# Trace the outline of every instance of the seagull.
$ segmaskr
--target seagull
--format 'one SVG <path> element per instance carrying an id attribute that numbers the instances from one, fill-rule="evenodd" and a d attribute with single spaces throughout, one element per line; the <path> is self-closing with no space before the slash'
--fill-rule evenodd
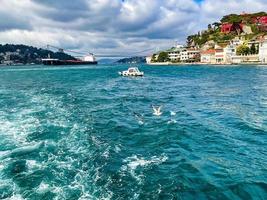
<path id="1" fill-rule="evenodd" d="M 139 124 L 141 125 L 145 124 L 144 123 L 143 115 L 139 114 L 135 112 L 133 112 L 135 117 L 138 121 Z"/>
<path id="2" fill-rule="evenodd" d="M 172 111 L 170 111 L 170 115 L 173 116 L 177 115 L 176 114 L 176 112 Z"/>
<path id="3" fill-rule="evenodd" d="M 176 124 L 178 122 L 174 119 L 171 119 L 171 120 L 166 123 L 168 124 Z"/>
<path id="4" fill-rule="evenodd" d="M 160 106 L 157 108 L 153 106 L 152 107 L 153 111 L 154 111 L 153 115 L 159 116 L 163 114 L 162 113 L 161 110 L 162 106 Z"/>

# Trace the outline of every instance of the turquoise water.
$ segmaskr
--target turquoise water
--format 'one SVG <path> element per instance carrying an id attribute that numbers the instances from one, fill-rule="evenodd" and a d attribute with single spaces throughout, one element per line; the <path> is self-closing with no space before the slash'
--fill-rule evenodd
<path id="1" fill-rule="evenodd" d="M 4 68 L 0 68 L 0 199 L 177 199 L 267 199 L 267 67 L 243 66 L 222 67 L 206 66 L 157 67 L 147 66 L 139 67 L 146 73 L 144 78 L 127 78 L 118 76 L 117 72 L 126 69 L 128 66 L 108 66 L 100 65 L 84 67 L 47 67 L 37 66 Z M 157 117 L 152 114 L 151 105 L 162 106 L 163 115 Z"/>

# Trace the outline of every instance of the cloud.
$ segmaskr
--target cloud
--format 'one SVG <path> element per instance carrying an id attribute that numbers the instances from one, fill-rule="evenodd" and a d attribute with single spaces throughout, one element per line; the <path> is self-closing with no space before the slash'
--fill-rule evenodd
<path id="1" fill-rule="evenodd" d="M 0 40 L 3 43 L 23 43 L 40 47 L 49 44 L 77 50 L 86 50 L 94 52 L 97 54 L 106 54 L 111 52 L 115 54 L 126 53 L 130 54 L 134 52 L 140 51 L 151 48 L 154 51 L 160 48 L 166 48 L 174 44 L 175 41 L 183 42 L 188 34 L 196 33 L 206 27 L 208 23 L 212 23 L 219 20 L 223 16 L 230 13 L 253 12 L 258 12 L 267 10 L 267 6 L 265 0 L 173 0 L 74 0 L 76 1 L 67 0 L 1 0 L 0 15 Z"/>

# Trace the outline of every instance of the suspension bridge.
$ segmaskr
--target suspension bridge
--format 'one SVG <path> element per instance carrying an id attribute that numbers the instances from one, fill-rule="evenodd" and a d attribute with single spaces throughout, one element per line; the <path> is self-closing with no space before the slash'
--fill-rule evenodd
<path id="1" fill-rule="evenodd" d="M 159 51 L 159 49 L 157 48 L 150 48 L 140 51 L 131 52 L 126 54 L 127 53 L 103 54 L 97 54 L 99 53 L 94 54 L 89 52 L 83 51 L 79 51 L 67 49 L 59 47 L 52 45 L 47 45 L 43 47 L 41 47 L 41 48 L 49 50 L 54 51 L 65 53 L 70 53 L 70 54 L 75 56 L 76 57 L 81 57 L 85 55 L 91 54 L 98 58 L 127 58 L 131 57 L 144 56 L 152 54 L 155 52 Z"/>

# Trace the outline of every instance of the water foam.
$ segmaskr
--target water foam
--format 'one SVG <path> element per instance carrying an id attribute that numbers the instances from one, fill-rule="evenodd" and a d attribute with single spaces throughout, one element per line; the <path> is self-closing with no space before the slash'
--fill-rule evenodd
<path id="1" fill-rule="evenodd" d="M 38 193 L 42 194 L 47 192 L 50 191 L 50 185 L 42 181 L 36 191 Z"/>
<path id="2" fill-rule="evenodd" d="M 167 161 L 168 159 L 169 158 L 165 155 L 161 155 L 160 157 L 154 156 L 153 155 L 150 159 L 146 159 L 143 157 L 138 157 L 137 155 L 133 155 L 135 156 L 128 157 L 122 161 L 126 164 L 121 167 L 121 171 L 128 171 L 131 175 L 133 177 L 137 180 L 139 184 L 142 184 L 144 175 L 141 173 L 142 174 L 137 174 L 136 172 L 137 168 L 145 168 L 154 165 L 158 165 L 163 163 Z"/>

